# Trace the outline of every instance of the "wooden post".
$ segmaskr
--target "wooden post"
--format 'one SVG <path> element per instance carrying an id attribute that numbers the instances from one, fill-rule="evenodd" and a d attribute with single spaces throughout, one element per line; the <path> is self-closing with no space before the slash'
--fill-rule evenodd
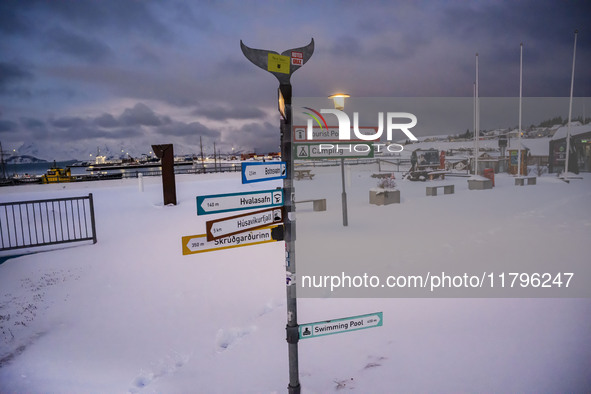
<path id="1" fill-rule="evenodd" d="M 177 204 L 175 179 L 174 170 L 174 163 L 173 144 L 165 144 L 163 145 L 152 145 L 152 148 L 157 157 L 161 159 L 162 175 L 163 193 L 164 205 Z"/>

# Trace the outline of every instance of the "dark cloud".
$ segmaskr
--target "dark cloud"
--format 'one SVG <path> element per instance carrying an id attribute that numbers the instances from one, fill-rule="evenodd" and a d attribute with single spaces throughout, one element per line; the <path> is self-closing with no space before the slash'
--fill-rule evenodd
<path id="1" fill-rule="evenodd" d="M 58 52 L 65 54 L 90 62 L 96 62 L 106 60 L 112 53 L 111 48 L 97 38 L 92 37 L 66 30 L 59 26 L 55 26 L 47 31 L 44 35 L 44 40 L 48 48 L 50 48 Z"/>
<path id="2" fill-rule="evenodd" d="M 24 2 L 17 0 L 5 0 L 0 3 L 0 32 L 7 34 L 20 34 L 28 31 L 30 27 L 23 16 L 26 7 L 22 7 Z"/>
<path id="3" fill-rule="evenodd" d="M 33 78 L 33 74 L 29 71 L 23 67 L 17 64 L 13 63 L 4 62 L 0 62 L 0 92 L 4 91 L 8 86 L 21 81 L 25 80 L 29 80 Z"/>
<path id="4" fill-rule="evenodd" d="M 130 126 L 131 125 L 155 126 L 159 126 L 163 124 L 170 123 L 170 119 L 167 117 L 163 117 L 156 115 L 156 113 L 143 103 L 138 103 L 132 108 L 126 108 L 119 118 L 119 122 L 124 125 Z"/>
<path id="5" fill-rule="evenodd" d="M 213 30 L 215 25 L 211 18 L 207 9 L 201 9 L 196 3 L 191 4 L 184 2 L 173 2 L 169 3 L 173 13 L 174 21 L 185 26 L 199 30 L 199 31 L 208 32 Z M 197 8 L 193 7 L 197 5 Z"/>
<path id="6" fill-rule="evenodd" d="M 25 129 L 41 129 L 46 127 L 46 123 L 44 121 L 34 118 L 28 117 L 24 117 L 20 119 L 20 122 Z"/>
<path id="7" fill-rule="evenodd" d="M 0 132 L 12 132 L 17 130 L 19 125 L 15 122 L 8 120 L 0 120 Z"/>
<path id="8" fill-rule="evenodd" d="M 83 118 L 77 117 L 59 117 L 61 118 L 52 119 L 50 122 L 52 126 L 63 129 L 67 129 L 84 126 L 86 122 Z"/>
<path id="9" fill-rule="evenodd" d="M 170 32 L 166 25 L 151 7 L 149 2 L 139 1 L 104 0 L 100 1 L 43 1 L 38 4 L 41 12 L 46 13 L 48 19 L 58 18 L 67 23 L 76 27 L 81 31 L 90 31 L 98 32 L 105 31 L 129 34 L 135 32 L 147 35 L 152 39 L 160 40 L 170 37 Z"/>
<path id="10" fill-rule="evenodd" d="M 224 142 L 230 145 L 242 146 L 254 150 L 258 153 L 276 152 L 280 151 L 280 138 L 279 125 L 275 123 L 275 125 L 268 122 L 262 123 L 249 123 L 230 133 L 226 133 L 225 136 Z"/>
<path id="11" fill-rule="evenodd" d="M 149 64 L 155 66 L 160 66 L 163 64 L 163 60 L 161 58 L 154 49 L 146 45 L 135 45 L 132 49 L 133 54 L 139 63 L 144 65 Z"/>
<path id="12" fill-rule="evenodd" d="M 94 123 L 99 126 L 105 128 L 111 128 L 116 127 L 120 124 L 119 123 L 115 118 L 114 116 L 110 114 L 105 113 L 100 116 L 99 116 L 94 119 Z"/>
<path id="13" fill-rule="evenodd" d="M 343 56 L 349 58 L 353 56 L 363 57 L 365 50 L 359 39 L 352 36 L 347 35 L 345 36 L 341 36 L 334 40 L 333 44 L 329 49 L 330 53 L 337 56 Z"/>
<path id="14" fill-rule="evenodd" d="M 220 132 L 216 130 L 211 129 L 202 124 L 198 122 L 185 123 L 183 122 L 173 122 L 163 127 L 157 128 L 157 133 L 161 135 L 165 135 L 173 137 L 197 137 L 201 136 L 210 138 L 215 139 L 220 137 Z"/>
<path id="15" fill-rule="evenodd" d="M 100 139 L 109 139 L 115 141 L 124 138 L 144 137 L 145 133 L 138 127 L 132 127 L 122 128 L 115 130 L 105 130 L 88 123 L 79 127 L 75 127 L 61 130 L 57 133 L 52 133 L 52 137 L 58 134 L 59 138 L 69 141 L 89 141 Z"/>
<path id="16" fill-rule="evenodd" d="M 215 75 L 219 77 L 225 77 L 246 75 L 250 74 L 255 66 L 251 64 L 249 64 L 250 62 L 244 58 L 240 58 L 238 56 L 234 57 L 227 57 L 221 60 L 216 63 L 215 71 Z"/>
<path id="17" fill-rule="evenodd" d="M 199 108 L 192 112 L 193 115 L 202 116 L 212 120 L 246 119 L 250 119 L 265 118 L 265 113 L 261 110 L 255 107 L 239 106 L 232 108 L 227 108 L 219 106 L 209 107 Z"/>

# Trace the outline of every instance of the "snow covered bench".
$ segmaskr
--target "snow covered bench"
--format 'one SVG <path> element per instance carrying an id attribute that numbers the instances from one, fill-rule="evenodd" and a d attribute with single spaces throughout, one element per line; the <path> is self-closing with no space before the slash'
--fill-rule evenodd
<path id="1" fill-rule="evenodd" d="M 518 186 L 522 186 L 524 185 L 526 180 L 527 180 L 527 185 L 536 185 L 536 177 L 516 177 L 515 180 L 515 185 Z"/>
<path id="2" fill-rule="evenodd" d="M 427 186 L 426 189 L 426 195 L 429 196 L 436 196 L 437 194 L 437 188 L 443 188 L 444 194 L 454 194 L 454 189 L 455 191 L 454 185 L 440 185 L 436 186 Z"/>
<path id="3" fill-rule="evenodd" d="M 484 177 L 478 176 L 472 176 L 468 181 L 469 190 L 483 190 L 492 189 L 493 187 L 493 181 L 490 179 Z"/>
<path id="4" fill-rule="evenodd" d="M 307 200 L 297 201 L 295 202 L 296 204 L 301 203 L 313 202 L 313 210 L 316 211 L 326 211 L 326 199 L 314 199 L 312 200 Z"/>

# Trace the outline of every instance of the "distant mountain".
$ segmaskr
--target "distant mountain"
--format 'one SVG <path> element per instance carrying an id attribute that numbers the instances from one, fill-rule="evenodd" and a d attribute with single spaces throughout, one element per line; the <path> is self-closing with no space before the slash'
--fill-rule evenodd
<path id="1" fill-rule="evenodd" d="M 104 145 L 98 146 L 81 146 L 77 144 L 73 144 L 64 143 L 60 144 L 52 143 L 45 143 L 37 145 L 35 142 L 23 143 L 15 152 L 19 156 L 29 156 L 39 158 L 46 161 L 66 161 L 70 160 L 87 161 L 94 162 L 96 155 L 106 156 L 109 158 L 140 157 L 142 153 L 147 153 L 151 150 L 151 146 L 132 147 L 130 148 L 125 145 L 121 146 Z"/>
<path id="2" fill-rule="evenodd" d="M 151 145 L 143 144 L 133 144 L 130 142 L 123 141 L 119 144 L 108 144 L 83 146 L 78 143 L 45 143 L 37 145 L 36 141 L 25 143 L 15 150 L 16 155 L 21 156 L 30 156 L 47 161 L 66 161 L 70 160 L 94 162 L 97 155 L 105 156 L 110 159 L 128 158 L 129 157 L 138 158 L 151 152 Z M 174 144 L 174 153 L 178 155 L 193 153 L 197 154 L 197 151 L 189 147 L 178 144 Z"/>
<path id="3" fill-rule="evenodd" d="M 23 164 L 36 163 L 47 162 L 47 160 L 41 159 L 38 158 L 33 156 L 27 155 L 13 155 L 6 159 L 5 158 L 5 163 L 8 164 Z"/>

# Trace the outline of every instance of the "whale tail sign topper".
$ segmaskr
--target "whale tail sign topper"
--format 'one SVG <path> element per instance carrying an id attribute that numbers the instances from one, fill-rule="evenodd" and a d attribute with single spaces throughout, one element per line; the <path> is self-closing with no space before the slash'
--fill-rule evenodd
<path id="1" fill-rule="evenodd" d="M 241 39 L 240 43 L 242 51 L 248 60 L 257 66 L 275 75 L 282 85 L 289 84 L 291 75 L 310 59 L 314 51 L 314 41 L 312 37 L 310 44 L 302 47 L 290 49 L 285 51 L 280 54 L 276 52 L 267 50 L 255 49 L 246 46 Z"/>

